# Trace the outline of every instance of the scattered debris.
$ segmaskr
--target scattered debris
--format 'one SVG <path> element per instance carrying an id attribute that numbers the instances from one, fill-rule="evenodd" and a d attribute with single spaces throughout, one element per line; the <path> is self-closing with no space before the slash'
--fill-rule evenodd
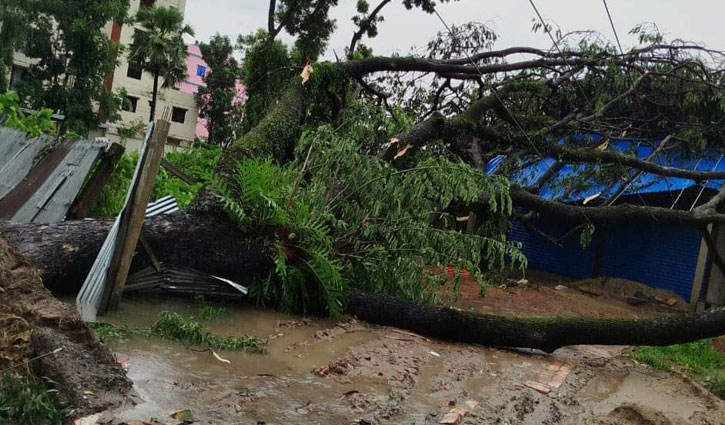
<path id="1" fill-rule="evenodd" d="M 97 425 L 99 422 L 99 420 L 103 414 L 104 413 L 99 413 L 78 419 L 73 422 L 73 425 Z"/>
<path id="2" fill-rule="evenodd" d="M 564 364 L 558 362 L 549 365 L 546 369 L 541 372 L 538 378 L 540 382 L 545 382 L 547 387 L 556 389 L 560 388 L 565 381 L 571 369 L 570 367 Z"/>
<path id="3" fill-rule="evenodd" d="M 559 284 L 560 285 L 556 285 L 554 289 L 558 291 L 567 290 L 568 288 L 567 286 Z"/>
<path id="4" fill-rule="evenodd" d="M 171 413 L 169 416 L 174 419 L 178 421 L 181 421 L 181 423 L 189 423 L 193 422 L 193 417 L 192 413 L 190 409 L 183 409 Z"/>
<path id="5" fill-rule="evenodd" d="M 470 409 L 474 409 L 480 404 L 478 401 L 474 400 L 466 400 L 465 403 Z"/>
<path id="6" fill-rule="evenodd" d="M 535 390 L 543 394 L 548 394 L 551 390 L 550 388 L 538 382 L 534 381 L 524 381 L 523 384 L 525 386 Z"/>
<path id="7" fill-rule="evenodd" d="M 309 62 L 304 66 L 303 70 L 300 75 L 302 80 L 302 85 L 306 84 L 309 79 L 314 71 L 313 68 Z"/>
<path id="8" fill-rule="evenodd" d="M 438 353 L 434 351 L 430 351 L 430 354 L 436 357 L 440 357 L 442 356 Z"/>
<path id="9" fill-rule="evenodd" d="M 330 366 L 329 365 L 325 365 L 315 370 L 316 374 L 322 377 L 326 376 L 329 374 L 330 370 Z"/>
<path id="10" fill-rule="evenodd" d="M 232 363 L 228 360 L 221 357 L 215 352 L 212 350 L 211 352 L 214 357 L 219 361 L 227 364 L 231 364 Z"/>
<path id="11" fill-rule="evenodd" d="M 456 425 L 460 423 L 466 415 L 468 411 L 462 408 L 453 408 L 449 413 L 445 415 L 439 423 L 449 425 Z"/>

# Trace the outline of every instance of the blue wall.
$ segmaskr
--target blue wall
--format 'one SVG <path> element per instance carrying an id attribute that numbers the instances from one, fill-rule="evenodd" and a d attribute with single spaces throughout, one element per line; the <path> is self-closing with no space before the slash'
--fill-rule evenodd
<path id="1" fill-rule="evenodd" d="M 606 236 L 605 244 L 600 267 L 600 276 L 623 278 L 643 283 L 653 287 L 671 290 L 686 300 L 690 299 L 695 270 L 699 253 L 700 237 L 695 226 L 682 224 L 662 225 L 640 223 L 629 225 L 619 226 L 610 230 Z M 529 261 L 529 268 L 544 270 L 576 278 L 592 277 L 594 261 L 594 252 L 597 236 L 596 232 L 593 243 L 587 248 L 581 248 L 578 234 L 572 234 L 560 248 L 516 221 L 511 231 L 512 239 L 523 243 L 523 251 Z M 539 220 L 535 226 L 553 236 L 564 235 L 570 227 L 561 222 L 554 222 Z"/>

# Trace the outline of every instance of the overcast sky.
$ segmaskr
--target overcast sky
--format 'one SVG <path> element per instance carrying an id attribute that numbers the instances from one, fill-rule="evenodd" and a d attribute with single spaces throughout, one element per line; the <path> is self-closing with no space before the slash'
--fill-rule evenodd
<path id="1" fill-rule="evenodd" d="M 711 48 L 725 50 L 725 27 L 721 24 L 725 13 L 725 0 L 607 0 L 616 27 L 625 49 L 635 44 L 635 38 L 627 32 L 639 23 L 654 22 L 668 38 L 679 38 L 704 43 Z M 438 5 L 438 11 L 449 24 L 461 24 L 468 21 L 486 22 L 501 36 L 495 45 L 499 48 L 521 45 L 549 47 L 551 43 L 545 33 L 531 33 L 532 19 L 536 16 L 528 0 L 461 0 L 457 2 Z M 235 41 L 238 34 L 248 34 L 265 25 L 268 0 L 187 0 L 186 18 L 196 31 L 198 40 L 204 41 L 217 32 L 228 35 Z M 438 19 L 419 10 L 407 11 L 400 0 L 395 0 L 384 9 L 385 21 L 379 27 L 379 37 L 364 42 L 373 47 L 376 54 L 387 55 L 395 52 L 406 53 L 413 46 L 421 46 L 444 28 Z M 546 20 L 559 26 L 564 32 L 589 29 L 597 30 L 606 38 L 613 40 L 613 35 L 602 0 L 535 0 L 535 4 Z M 354 28 L 349 19 L 354 15 L 356 0 L 340 0 L 339 5 L 330 12 L 337 21 L 337 29 L 330 42 L 327 57 L 332 57 L 332 48 L 342 55 L 345 46 L 349 44 Z M 374 6 L 377 0 L 368 0 Z"/>

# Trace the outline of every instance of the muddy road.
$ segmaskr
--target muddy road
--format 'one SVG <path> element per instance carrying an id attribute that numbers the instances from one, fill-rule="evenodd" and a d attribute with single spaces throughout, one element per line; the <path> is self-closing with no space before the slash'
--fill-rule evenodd
<path id="1" fill-rule="evenodd" d="M 393 328 L 374 327 L 352 320 L 338 324 L 322 319 L 305 319 L 242 306 L 231 308 L 228 315 L 206 323 L 207 329 L 222 336 L 253 334 L 267 339 L 267 354 L 258 355 L 224 352 L 218 354 L 230 364 L 217 360 L 209 351 L 200 351 L 167 341 L 137 337 L 108 344 L 122 365 L 126 367 L 137 393 L 124 410 L 116 413 L 116 421 L 148 420 L 154 418 L 161 423 L 169 422 L 169 412 L 190 408 L 197 424 L 436 424 L 445 422 L 467 424 L 612 424 L 616 425 L 721 424 L 725 417 L 725 403 L 680 374 L 655 371 L 628 358 L 626 347 L 575 346 L 561 349 L 550 355 L 527 351 L 492 349 L 487 347 L 439 342 Z M 161 310 L 193 315 L 194 305 L 179 299 L 131 299 L 124 302 L 119 311 L 105 319 L 110 323 L 134 326 L 150 325 Z"/>

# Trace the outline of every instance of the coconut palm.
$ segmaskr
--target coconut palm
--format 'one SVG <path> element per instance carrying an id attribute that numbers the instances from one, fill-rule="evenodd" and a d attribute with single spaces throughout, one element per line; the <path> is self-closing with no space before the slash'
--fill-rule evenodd
<path id="1" fill-rule="evenodd" d="M 188 55 L 183 37 L 186 35 L 195 36 L 192 27 L 183 24 L 183 16 L 176 8 L 158 7 L 151 8 L 141 8 L 138 12 L 135 19 L 140 26 L 133 35 L 132 43 L 129 49 L 129 62 L 136 64 L 153 75 L 154 79 L 150 117 L 150 121 L 154 121 L 159 85 L 159 78 L 163 79 L 162 87 L 167 88 L 184 79 L 186 75 L 186 69 L 185 62 Z"/>

